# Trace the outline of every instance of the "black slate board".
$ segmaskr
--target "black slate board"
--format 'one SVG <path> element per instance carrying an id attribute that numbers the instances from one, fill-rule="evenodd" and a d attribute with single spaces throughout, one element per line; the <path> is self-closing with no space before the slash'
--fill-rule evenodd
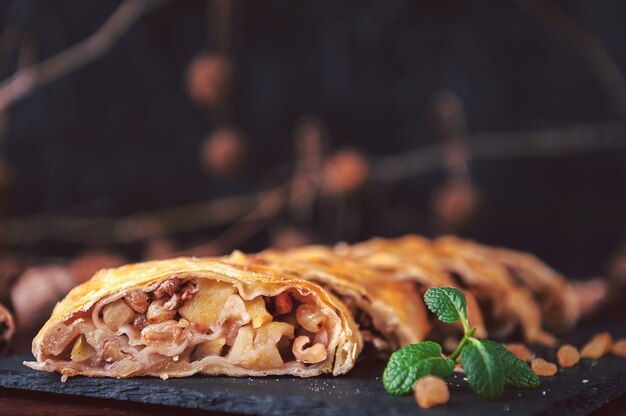
<path id="1" fill-rule="evenodd" d="M 333 414 L 386 415 L 413 415 L 418 409 L 412 397 L 391 397 L 384 392 L 380 379 L 383 365 L 360 365 L 344 377 L 323 377 L 305 380 L 288 377 L 254 378 L 198 377 L 164 380 L 149 378 L 122 380 L 75 377 L 62 384 L 59 375 L 30 370 L 21 364 L 29 356 L 19 356 L 0 359 L 0 386 L 4 387 L 166 405 L 237 413 L 271 415 L 276 414 L 329 415 Z M 423 410 L 419 414 L 445 415 L 462 413 L 468 415 L 504 414 L 508 415 L 551 414 L 586 415 L 626 392 L 626 359 L 607 357 L 597 362 L 586 362 L 575 368 L 560 371 L 555 377 L 542 379 L 542 387 L 532 390 L 518 390 L 508 389 L 501 399 L 493 401 L 479 400 L 468 388 L 461 374 L 456 374 L 449 379 L 451 398 L 447 405 L 427 411 Z"/>
<path id="2" fill-rule="evenodd" d="M 597 361 L 584 360 L 575 368 L 560 370 L 555 377 L 543 378 L 539 389 L 527 390 L 508 389 L 500 399 L 493 401 L 479 399 L 468 387 L 461 374 L 456 374 L 449 379 L 451 398 L 447 405 L 428 410 L 419 409 L 411 396 L 394 397 L 385 393 L 380 380 L 384 364 L 361 362 L 345 376 L 337 377 L 327 376 L 310 379 L 301 379 L 289 377 L 249 378 L 205 377 L 198 376 L 182 379 L 139 378 L 122 380 L 75 377 L 62 384 L 59 375 L 35 371 L 22 365 L 22 361 L 33 359 L 27 355 L 0 359 L 0 387 L 93 397 L 234 413 L 269 415 L 279 414 L 322 415 L 348 414 L 369 415 L 447 415 L 458 414 L 483 416 L 495 414 L 512 415 L 587 415 L 626 393 L 626 358 L 605 357 Z M 607 330 L 617 337 L 626 337 L 626 327 L 619 319 L 621 315 L 612 314 L 617 320 L 584 323 L 565 340 L 580 346 L 593 334 L 601 330 Z M 554 351 L 542 351 L 541 356 L 554 360 Z"/>

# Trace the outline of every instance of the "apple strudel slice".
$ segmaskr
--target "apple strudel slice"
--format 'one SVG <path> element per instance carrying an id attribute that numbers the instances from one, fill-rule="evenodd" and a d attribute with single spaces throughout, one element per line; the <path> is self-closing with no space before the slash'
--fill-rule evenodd
<path id="1" fill-rule="evenodd" d="M 220 259 L 179 258 L 133 264 L 114 269 L 101 270 L 90 280 L 72 290 L 55 308 L 51 317 L 33 341 L 33 352 L 37 362 L 24 363 L 34 369 L 60 372 L 64 378 L 74 375 L 124 377 L 140 376 L 183 377 L 198 373 L 202 374 L 238 376 L 289 375 L 308 377 L 324 373 L 343 374 L 352 368 L 362 347 L 361 337 L 350 314 L 343 304 L 316 284 L 302 279 L 296 274 L 286 275 L 275 269 L 265 267 L 261 270 Z"/>

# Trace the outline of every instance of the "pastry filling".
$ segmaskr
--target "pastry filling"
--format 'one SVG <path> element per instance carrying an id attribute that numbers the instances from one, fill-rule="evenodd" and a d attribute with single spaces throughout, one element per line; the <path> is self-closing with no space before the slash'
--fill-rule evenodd
<path id="1" fill-rule="evenodd" d="M 363 299 L 346 292 L 336 289 L 321 281 L 314 281 L 319 285 L 334 296 L 339 298 L 354 318 L 364 341 L 364 347 L 361 355 L 365 358 L 372 358 L 386 357 L 401 345 L 392 332 L 384 333 L 375 325 L 370 311 L 371 307 L 369 300 Z"/>
<path id="2" fill-rule="evenodd" d="M 209 374 L 211 365 L 222 364 L 222 368 L 240 367 L 261 373 L 281 369 L 298 367 L 303 368 L 333 360 L 329 355 L 331 333 L 336 315 L 318 303 L 312 296 L 300 293 L 294 289 L 288 289 L 274 296 L 258 296 L 246 300 L 232 283 L 206 279 L 188 280 L 172 277 L 148 288 L 106 298 L 96 303 L 87 313 L 55 326 L 43 345 L 45 366 L 61 372 L 66 376 L 87 369 L 102 370 L 102 374 L 123 377 L 135 375 L 166 375 L 169 369 L 183 370 L 186 376 L 206 369 Z"/>

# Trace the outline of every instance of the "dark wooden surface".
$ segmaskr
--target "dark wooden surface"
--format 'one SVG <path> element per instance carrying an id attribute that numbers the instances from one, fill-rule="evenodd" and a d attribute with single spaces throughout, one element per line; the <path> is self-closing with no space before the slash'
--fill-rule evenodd
<path id="1" fill-rule="evenodd" d="M 55 414 L 69 416 L 103 416 L 117 416 L 174 415 L 181 410 L 179 407 L 145 404 L 135 402 L 106 399 L 51 393 L 36 392 L 31 390 L 24 390 L 0 388 L 0 414 L 17 416 L 21 415 L 38 416 Z M 216 416 L 227 415 L 226 413 L 214 412 L 196 409 L 184 409 L 185 416 L 202 416 L 211 415 Z"/>

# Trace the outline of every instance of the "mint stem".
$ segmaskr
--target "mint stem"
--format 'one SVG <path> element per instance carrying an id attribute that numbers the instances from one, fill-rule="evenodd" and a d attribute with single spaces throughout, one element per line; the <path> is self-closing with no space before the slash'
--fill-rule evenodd
<path id="1" fill-rule="evenodd" d="M 467 331 L 457 347 L 454 351 L 448 358 L 455 361 L 456 359 L 460 354 L 462 349 L 466 344 L 468 341 L 474 334 L 476 330 L 476 327 L 472 327 L 469 331 Z"/>
<path id="2" fill-rule="evenodd" d="M 468 322 L 467 318 L 463 319 L 462 318 L 461 322 L 465 333 L 467 334 L 470 330 L 469 326 L 469 322 Z"/>

